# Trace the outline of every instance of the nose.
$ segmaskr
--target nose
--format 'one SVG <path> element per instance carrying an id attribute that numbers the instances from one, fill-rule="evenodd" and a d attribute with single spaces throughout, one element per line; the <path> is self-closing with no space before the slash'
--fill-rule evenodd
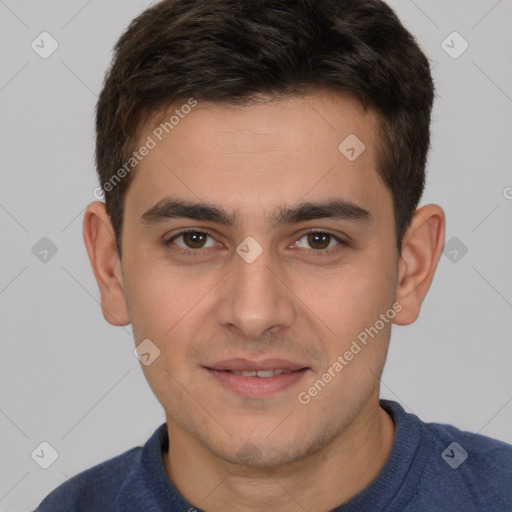
<path id="1" fill-rule="evenodd" d="M 290 327 L 294 321 L 296 310 L 292 300 L 293 294 L 286 282 L 283 268 L 276 259 L 273 260 L 268 250 L 264 250 L 254 261 L 250 263 L 236 253 L 234 257 L 233 268 L 227 275 L 223 284 L 223 290 L 217 310 L 217 320 L 220 325 L 239 328 L 240 334 L 248 339 L 259 340 L 266 330 Z"/>

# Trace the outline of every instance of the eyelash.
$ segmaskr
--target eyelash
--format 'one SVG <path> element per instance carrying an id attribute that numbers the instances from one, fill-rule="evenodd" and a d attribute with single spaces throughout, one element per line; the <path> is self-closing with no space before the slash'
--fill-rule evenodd
<path id="1" fill-rule="evenodd" d="M 304 233 L 296 240 L 299 240 L 309 234 L 325 234 L 335 239 L 339 244 L 329 249 L 310 249 L 310 251 L 315 256 L 327 256 L 349 245 L 344 240 L 328 231 L 316 230 L 312 230 Z M 164 241 L 164 245 L 169 248 L 174 240 L 187 233 L 194 233 L 201 234 L 214 238 L 209 232 L 198 229 L 188 229 L 175 234 L 170 238 Z M 171 250 L 188 256 L 199 256 L 210 248 L 187 249 L 177 246 L 180 248 L 171 248 Z"/>

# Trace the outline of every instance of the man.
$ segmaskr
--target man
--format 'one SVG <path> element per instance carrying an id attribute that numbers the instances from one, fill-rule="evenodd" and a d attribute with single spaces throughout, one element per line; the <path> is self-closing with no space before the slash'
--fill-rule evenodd
<path id="1" fill-rule="evenodd" d="M 157 3 L 134 20 L 119 41 L 97 107 L 97 166 L 105 202 L 93 202 L 86 210 L 83 235 L 100 292 L 104 316 L 113 326 L 131 324 L 145 377 L 165 411 L 166 420 L 142 448 L 133 449 L 72 478 L 47 497 L 37 511 L 332 511 L 512 511 L 512 446 L 444 424 L 426 424 L 394 402 L 379 399 L 379 382 L 387 356 L 392 324 L 405 325 L 416 321 L 443 249 L 445 224 L 444 211 L 433 203 L 417 209 L 424 187 L 433 87 L 428 61 L 391 9 L 379 0 L 209 0 L 174 0 Z"/>

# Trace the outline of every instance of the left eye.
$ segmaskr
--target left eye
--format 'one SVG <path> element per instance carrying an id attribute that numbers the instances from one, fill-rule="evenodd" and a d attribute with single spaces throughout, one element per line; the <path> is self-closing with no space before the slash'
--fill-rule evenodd
<path id="1" fill-rule="evenodd" d="M 295 244 L 299 247 L 303 248 L 307 248 L 300 245 L 300 240 L 305 239 L 311 248 L 315 250 L 320 250 L 329 249 L 335 246 L 340 243 L 344 243 L 341 239 L 329 233 L 325 232 L 311 232 L 303 235 Z M 332 245 L 332 242 L 336 242 L 336 244 Z"/>

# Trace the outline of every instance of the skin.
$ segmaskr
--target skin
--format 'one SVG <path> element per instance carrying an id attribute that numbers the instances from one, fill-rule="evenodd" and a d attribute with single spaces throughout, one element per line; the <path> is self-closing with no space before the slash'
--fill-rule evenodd
<path id="1" fill-rule="evenodd" d="M 152 364 L 142 367 L 149 385 L 164 408 L 171 441 L 169 452 L 162 455 L 166 472 L 181 494 L 196 507 L 208 511 L 327 511 L 344 503 L 367 487 L 383 468 L 392 448 L 395 426 L 389 415 L 379 406 L 379 382 L 386 359 L 392 324 L 405 325 L 416 321 L 444 246 L 445 220 L 443 209 L 432 203 L 417 209 L 399 255 L 395 244 L 392 195 L 376 171 L 376 116 L 350 97 L 318 92 L 304 97 L 291 97 L 241 108 L 201 102 L 139 163 L 125 200 L 122 262 L 116 251 L 114 233 L 103 203 L 95 202 L 88 206 L 84 221 L 84 238 L 101 295 L 103 314 L 112 325 L 132 324 L 136 344 L 149 338 L 161 352 Z M 244 398 L 222 387 L 202 366 L 233 357 L 260 359 L 277 357 L 300 363 L 311 368 L 298 383 L 267 398 Z M 334 199 L 349 201 L 371 212 L 371 223 L 325 218 L 272 227 L 271 214 L 280 207 Z M 173 218 L 147 224 L 140 217 L 159 201 L 169 197 L 214 204 L 238 216 L 238 224 L 228 227 L 215 222 Z M 320 378 L 363 330 L 373 324 L 398 301 L 402 309 L 306 406 L 296 398 Z M 352 163 L 337 148 L 349 134 L 355 134 L 367 147 Z M 264 250 L 252 263 L 245 262 L 235 250 L 250 235 Z M 164 242 L 185 228 L 196 228 L 211 234 L 198 242 L 182 236 L 166 247 Z M 334 235 L 348 243 L 342 246 L 333 237 L 325 243 L 304 235 L 307 229 Z M 154 118 L 141 128 L 141 144 L 156 126 Z M 196 256 L 177 253 L 187 247 L 197 251 Z"/>

